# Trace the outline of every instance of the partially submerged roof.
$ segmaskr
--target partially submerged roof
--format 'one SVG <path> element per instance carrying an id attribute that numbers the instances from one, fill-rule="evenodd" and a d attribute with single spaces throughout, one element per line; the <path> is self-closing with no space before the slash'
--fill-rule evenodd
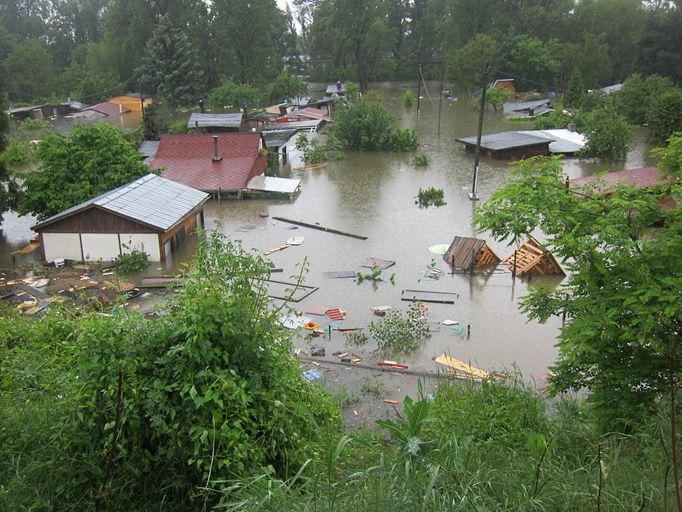
<path id="1" fill-rule="evenodd" d="M 154 158 L 158 150 L 160 142 L 151 140 L 144 140 L 140 145 L 137 150 L 142 154 L 144 162 L 149 163 Z"/>
<path id="2" fill-rule="evenodd" d="M 515 131 L 501 132 L 482 136 L 481 141 L 481 147 L 487 150 L 498 151 L 508 149 L 525 147 L 543 144 L 548 144 L 552 140 L 546 138 Z M 456 139 L 456 141 L 469 145 L 477 145 L 477 136 Z"/>
<path id="3" fill-rule="evenodd" d="M 209 196 L 200 191 L 153 174 L 148 174 L 134 181 L 63 211 L 35 225 L 32 229 L 37 230 L 87 209 L 95 207 L 140 223 L 161 231 L 166 232 L 180 222 L 190 213 L 205 202 Z"/>
<path id="4" fill-rule="evenodd" d="M 325 93 L 330 95 L 333 94 L 345 94 L 346 91 L 345 84 L 340 82 L 336 82 L 338 83 L 329 84 L 326 89 Z"/>
<path id="5" fill-rule="evenodd" d="M 164 168 L 163 176 L 191 187 L 210 192 L 244 190 L 251 177 L 263 173 L 267 165 L 267 156 L 258 154 L 261 148 L 261 134 L 231 133 L 219 134 L 221 135 L 201 134 L 170 134 L 162 136 L 157 154 L 150 166 L 157 169 Z M 218 139 L 218 153 L 221 160 L 213 161 L 214 147 L 213 136 Z"/>
<path id="6" fill-rule="evenodd" d="M 283 116 L 289 119 L 304 118 L 315 120 L 321 120 L 325 122 L 329 123 L 333 122 L 332 118 L 327 114 L 321 110 L 313 107 L 308 107 L 296 110 L 295 110 Z"/>
<path id="7" fill-rule="evenodd" d="M 648 188 L 669 183 L 671 179 L 655 167 L 646 167 L 644 168 L 632 169 L 612 172 L 583 177 L 570 180 L 570 185 L 574 187 L 584 186 L 592 183 L 598 180 L 604 183 L 598 187 L 600 191 L 607 191 L 614 188 L 618 184 L 640 188 Z"/>
<path id="8" fill-rule="evenodd" d="M 503 115 L 510 117 L 536 117 L 544 114 L 552 110 L 550 99 L 542 99 L 542 100 L 510 102 L 503 103 Z"/>
<path id="9" fill-rule="evenodd" d="M 272 177 L 261 175 L 252 177 L 247 184 L 247 190 L 287 194 L 294 194 L 299 188 L 301 181 L 300 179 L 295 179 Z"/>
<path id="10" fill-rule="evenodd" d="M 582 134 L 565 129 L 551 129 L 549 130 L 532 130 L 520 131 L 519 133 L 545 138 L 551 140 L 549 147 L 550 153 L 557 154 L 573 154 L 583 149 L 587 142 L 587 138 Z"/>
<path id="11" fill-rule="evenodd" d="M 297 130 L 283 130 L 279 131 L 275 131 L 263 132 L 263 137 L 266 147 L 271 148 L 278 148 L 283 146 L 287 144 L 292 137 L 297 134 Z"/>
<path id="12" fill-rule="evenodd" d="M 317 120 L 295 121 L 275 123 L 270 123 L 264 126 L 262 130 L 264 132 L 281 131 L 294 129 L 298 131 L 316 131 L 322 122 L 322 120 L 318 119 Z"/>
<path id="13" fill-rule="evenodd" d="M 237 113 L 222 113 L 218 114 L 214 113 L 192 113 L 188 121 L 187 128 L 211 128 L 215 127 L 228 128 L 239 128 L 242 123 L 243 115 L 242 111 Z"/>
<path id="14" fill-rule="evenodd" d="M 443 257 L 444 260 L 455 269 L 465 270 L 498 263 L 500 259 L 487 245 L 485 240 L 467 237 L 455 236 L 452 242 Z"/>
<path id="15" fill-rule="evenodd" d="M 131 111 L 122 105 L 117 103 L 107 102 L 103 102 L 84 109 L 86 111 L 95 111 L 104 114 L 108 116 L 117 115 L 130 112 Z"/>

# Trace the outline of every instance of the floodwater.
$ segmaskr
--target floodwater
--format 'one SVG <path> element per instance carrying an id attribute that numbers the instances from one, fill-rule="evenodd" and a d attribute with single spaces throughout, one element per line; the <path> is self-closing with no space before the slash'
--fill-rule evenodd
<path id="1" fill-rule="evenodd" d="M 409 356 L 391 356 L 415 370 L 437 371 L 432 358 L 444 352 L 481 368 L 499 370 L 517 368 L 526 379 L 541 380 L 556 356 L 555 344 L 561 322 L 556 318 L 543 325 L 528 321 L 518 309 L 518 299 L 527 293 L 529 284 L 505 271 L 488 275 L 451 275 L 441 256 L 429 252 L 430 245 L 449 244 L 455 235 L 484 237 L 499 256 L 504 258 L 514 250 L 474 231 L 471 218 L 478 204 L 469 200 L 474 157 L 453 139 L 476 134 L 477 113 L 465 99 L 439 102 L 438 84 L 431 83 L 423 95 L 419 120 L 414 107 L 406 111 L 399 99 L 406 89 L 402 83 L 379 84 L 388 106 L 403 127 L 415 128 L 423 147 L 418 150 L 430 156 L 429 167 L 414 167 L 412 154 L 371 153 L 348 153 L 346 159 L 312 171 L 295 171 L 302 163 L 291 142 L 289 146 L 289 163 L 280 170 L 279 176 L 301 178 L 301 194 L 293 201 L 256 200 L 209 202 L 205 214 L 207 228 L 217 221 L 222 232 L 243 242 L 245 247 L 263 251 L 284 245 L 290 236 L 304 236 L 304 243 L 269 255 L 275 267 L 284 269 L 272 278 L 288 282 L 306 261 L 305 284 L 320 288 L 293 307 L 300 312 L 318 306 L 343 309 L 348 313 L 345 325 L 366 327 L 371 321 L 380 321 L 369 308 L 385 304 L 405 311 L 409 303 L 400 300 L 403 289 L 449 292 L 458 294 L 454 304 L 428 304 L 434 329 L 439 321 L 449 319 L 471 326 L 471 337 L 461 336 L 443 325 L 421 349 Z M 0 266 L 8 266 L 11 261 L 10 252 L 30 239 L 31 220 L 7 213 L 0 234 Z M 370 282 L 357 283 L 352 279 L 329 279 L 323 273 L 335 271 L 370 271 L 360 266 L 369 256 L 397 262 L 384 273 L 384 281 L 374 286 Z M 477 191 L 483 201 L 502 184 L 511 169 L 508 162 L 482 158 Z M 414 202 L 419 189 L 433 186 L 444 189 L 447 206 L 421 209 Z M 609 167 L 614 170 L 651 165 L 643 133 L 638 132 L 635 147 L 624 164 Z M 292 225 L 272 219 L 276 216 L 313 223 L 368 237 L 361 240 L 302 227 L 291 230 Z M 566 174 L 572 178 L 607 169 L 606 165 L 572 158 L 564 162 Z M 484 132 L 532 128 L 529 123 L 506 122 L 492 113 L 485 115 Z M 331 341 L 318 337 L 313 343 L 325 348 L 328 356 L 345 348 L 344 334 L 333 333 Z M 423 277 L 429 265 L 434 264 L 446 272 L 439 281 Z M 377 357 L 369 354 L 374 347 L 371 343 L 360 352 L 371 365 Z M 557 285 L 559 278 L 534 278 L 531 285 L 542 283 Z M 324 327 L 327 317 L 309 316 Z M 307 350 L 310 344 L 302 338 L 296 344 Z M 441 111 L 440 136 L 438 132 L 439 106 Z M 395 285 L 388 281 L 393 273 Z"/>

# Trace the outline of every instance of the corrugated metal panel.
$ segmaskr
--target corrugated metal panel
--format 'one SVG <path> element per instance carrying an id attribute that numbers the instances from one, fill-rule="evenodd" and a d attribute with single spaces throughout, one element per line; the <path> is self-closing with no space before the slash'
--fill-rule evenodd
<path id="1" fill-rule="evenodd" d="M 259 175 L 252 178 L 249 181 L 247 185 L 247 189 L 257 191 L 293 194 L 298 188 L 300 186 L 301 180 L 297 179 L 279 178 L 275 177 L 268 177 L 263 175 Z"/>
<path id="2" fill-rule="evenodd" d="M 191 114 L 187 124 L 188 128 L 207 128 L 214 127 L 235 128 L 239 128 L 242 123 L 243 114 L 240 112 L 238 113 L 212 114 L 213 113 L 193 113 Z"/>
<path id="3" fill-rule="evenodd" d="M 36 225 L 34 229 L 54 222 L 91 206 L 97 206 L 105 210 L 165 231 L 180 221 L 195 208 L 208 199 L 208 194 L 159 176 L 148 174 L 135 181 L 68 209 Z"/>
<path id="4" fill-rule="evenodd" d="M 502 132 L 482 136 L 481 143 L 481 147 L 488 150 L 496 151 L 515 148 L 519 148 L 541 144 L 545 144 L 554 140 L 541 137 L 535 136 L 516 131 Z M 476 145 L 477 141 L 477 137 L 473 137 L 459 138 L 455 141 L 470 145 Z"/>

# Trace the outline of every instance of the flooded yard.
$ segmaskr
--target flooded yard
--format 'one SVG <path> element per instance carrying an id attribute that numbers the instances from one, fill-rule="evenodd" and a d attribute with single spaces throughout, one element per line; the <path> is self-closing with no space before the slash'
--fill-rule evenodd
<path id="1" fill-rule="evenodd" d="M 303 165 L 292 141 L 289 145 L 289 163 L 280 170 L 280 176 L 301 178 L 301 194 L 293 201 L 256 200 L 209 202 L 204 213 L 207 228 L 218 222 L 221 231 L 260 253 L 284 245 L 291 236 L 305 237 L 303 243 L 267 256 L 281 272 L 273 274 L 273 280 L 288 281 L 306 263 L 305 284 L 320 288 L 292 308 L 303 312 L 321 308 L 340 308 L 346 312 L 345 326 L 367 327 L 371 321 L 380 321 L 370 308 L 384 305 L 405 311 L 410 303 L 401 300 L 402 289 L 457 293 L 454 304 L 428 304 L 433 338 L 410 356 L 386 355 L 387 359 L 398 360 L 417 372 L 437 373 L 434 357 L 444 353 L 487 370 L 518 370 L 525 379 L 541 383 L 556 354 L 555 342 L 562 322 L 555 318 L 545 325 L 529 322 L 518 309 L 518 302 L 531 285 L 560 283 L 558 278 L 511 279 L 511 273 L 499 271 L 489 275 L 450 274 L 441 256 L 428 251 L 430 246 L 450 243 L 455 235 L 484 238 L 501 259 L 509 255 L 514 248 L 493 241 L 488 235 L 475 232 L 471 220 L 478 203 L 469 201 L 474 155 L 466 152 L 454 138 L 475 135 L 477 114 L 466 100 L 442 101 L 440 136 L 437 132 L 439 104 L 438 85 L 433 83 L 422 101 L 418 121 L 415 108 L 405 110 L 399 99 L 406 89 L 399 84 L 380 84 L 386 102 L 403 127 L 415 128 L 422 144 L 418 151 L 430 157 L 429 167 L 414 167 L 414 154 L 348 153 L 346 159 L 319 170 L 295 171 Z M 613 166 L 575 159 L 565 160 L 565 172 L 570 178 L 592 174 L 598 170 L 641 167 L 650 164 L 642 133 L 637 133 L 637 143 L 627 162 Z M 6 214 L 0 237 L 0 267 L 11 265 L 9 253 L 30 239 L 31 220 L 10 213 Z M 396 261 L 383 274 L 384 281 L 376 284 L 329 278 L 324 273 L 339 271 L 371 272 L 360 265 L 370 257 Z M 478 191 L 482 201 L 501 185 L 511 169 L 508 162 L 482 158 Z M 309 343 L 302 329 L 296 343 L 303 355 L 310 354 L 311 344 L 325 348 L 326 355 L 319 361 L 339 362 L 333 353 L 347 350 L 344 334 L 334 331 L 330 340 L 322 335 Z M 443 188 L 447 205 L 420 209 L 414 202 L 419 188 Z M 329 363 L 327 367 L 337 387 L 346 384 L 351 373 L 358 378 L 381 375 L 376 371 L 344 367 Z M 488 112 L 484 127 L 485 132 L 531 129 L 530 122 L 507 122 Z M 273 220 L 277 216 L 319 225 L 367 237 L 364 241 Z M 363 358 L 362 364 L 373 365 L 385 356 L 372 355 L 373 342 L 355 352 Z M 438 323 L 448 318 L 471 328 L 470 337 Z M 381 398 L 403 398 L 391 375 Z M 424 277 L 429 266 L 443 270 L 442 278 L 435 280 Z M 331 322 L 326 316 L 306 315 L 324 327 Z M 404 386 L 413 392 L 417 384 L 409 383 Z"/>

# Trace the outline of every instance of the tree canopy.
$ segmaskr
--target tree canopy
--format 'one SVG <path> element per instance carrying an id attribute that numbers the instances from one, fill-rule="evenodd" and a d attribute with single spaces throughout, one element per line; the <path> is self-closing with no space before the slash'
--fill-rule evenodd
<path id="1" fill-rule="evenodd" d="M 121 130 L 107 123 L 100 123 L 93 125 L 76 125 L 69 136 L 53 133 L 44 138 L 37 148 L 37 158 L 41 161 L 39 170 L 26 174 L 22 189 L 18 198 L 17 211 L 22 215 L 30 213 L 35 215 L 41 220 L 98 195 L 129 182 L 148 173 L 148 168 L 141 161 L 135 146 L 128 141 Z"/>
<path id="2" fill-rule="evenodd" d="M 522 309 L 532 318 L 543 322 L 554 316 L 565 316 L 566 323 L 559 336 L 559 356 L 550 379 L 556 392 L 586 388 L 591 391 L 590 400 L 601 405 L 611 421 L 627 421 L 652 406 L 655 399 L 668 391 L 671 377 L 677 380 L 682 374 L 682 347 L 678 340 L 682 327 L 682 261 L 679 257 L 682 246 L 682 210 L 679 201 L 669 207 L 669 198 L 680 196 L 682 170 L 682 137 L 671 138 L 669 148 L 662 152 L 661 169 L 672 178 L 671 183 L 644 190 L 626 186 L 612 186 L 606 190 L 604 182 L 599 181 L 580 189 L 566 188 L 561 163 L 556 159 L 537 158 L 520 162 L 506 185 L 494 193 L 475 214 L 475 222 L 481 230 L 489 231 L 495 239 L 517 241 L 539 229 L 546 235 L 546 247 L 560 258 L 569 271 L 569 278 L 557 288 L 535 287 L 522 302 Z"/>

